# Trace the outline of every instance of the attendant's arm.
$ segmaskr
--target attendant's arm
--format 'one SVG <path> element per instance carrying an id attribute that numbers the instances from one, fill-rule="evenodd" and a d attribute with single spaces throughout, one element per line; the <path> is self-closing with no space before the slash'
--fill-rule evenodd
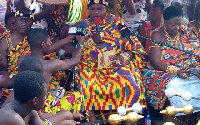
<path id="1" fill-rule="evenodd" d="M 30 115 L 29 125 L 46 125 L 40 118 L 37 112 L 38 111 L 32 110 L 29 115 Z"/>
<path id="2" fill-rule="evenodd" d="M 50 70 L 52 73 L 58 71 L 62 70 L 66 70 L 78 64 L 80 60 L 81 56 L 82 50 L 81 48 L 76 48 L 74 53 L 71 59 L 59 60 L 58 59 L 52 60 L 51 64 L 50 62 L 51 68 L 51 70 Z M 85 36 L 76 36 L 76 38 L 78 41 L 78 43 L 82 44 L 84 42 L 85 38 Z"/>
<path id="3" fill-rule="evenodd" d="M 0 40 L 0 71 L 6 70 L 7 68 L 8 63 L 7 58 L 7 52 L 6 54 L 7 48 L 8 48 L 7 43 L 5 39 L 1 40 L 3 41 Z"/>
<path id="4" fill-rule="evenodd" d="M 6 14 L 7 14 L 11 12 L 11 6 L 10 8 L 11 0 L 7 0 L 7 7 Z"/>
<path id="5" fill-rule="evenodd" d="M 9 78 L 9 76 L 2 76 L 2 78 L 0 80 L 0 88 L 5 88 L 9 89 L 13 87 L 13 83 L 14 79 L 13 78 Z"/>
<path id="6" fill-rule="evenodd" d="M 52 4 L 48 6 L 47 5 L 46 9 L 41 12 L 35 14 L 34 19 L 34 21 L 40 21 L 43 17 L 44 19 L 46 15 L 50 15 L 50 13 L 55 7 L 56 6 Z"/>
<path id="7" fill-rule="evenodd" d="M 5 118 L 5 123 L 0 123 L 0 124 L 7 125 L 26 125 L 24 120 L 23 120 L 21 116 L 15 113 L 16 114 L 10 115 L 6 120 Z"/>
<path id="8" fill-rule="evenodd" d="M 3 109 L 8 103 L 11 103 L 14 99 L 14 91 L 12 91 L 8 96 L 4 102 L 2 106 Z"/>
<path id="9" fill-rule="evenodd" d="M 166 71 L 167 67 L 167 65 L 162 62 L 161 59 L 161 54 L 162 52 L 160 47 L 157 47 L 159 46 L 151 42 L 150 43 L 150 48 L 149 55 L 149 59 L 154 68 L 154 69 L 159 70 Z M 154 32 L 153 34 L 152 32 L 151 39 L 153 40 L 160 41 L 163 39 L 160 37 L 160 33 L 158 32 Z"/>
<path id="10" fill-rule="evenodd" d="M 138 35 L 139 34 L 141 36 L 145 37 L 145 24 L 144 24 L 140 27 Z M 145 48 L 146 40 L 141 38 L 138 38 L 143 47 Z"/>
<path id="11" fill-rule="evenodd" d="M 130 14 L 131 15 L 135 15 L 135 5 L 133 0 L 124 0 L 124 4 L 126 8 Z"/>
<path id="12" fill-rule="evenodd" d="M 73 38 L 74 38 L 74 35 L 69 35 L 69 36 L 61 40 L 57 41 L 54 43 L 52 43 L 50 47 L 51 49 L 49 53 L 54 52 L 58 50 L 66 44 L 69 43 L 71 43 Z"/>

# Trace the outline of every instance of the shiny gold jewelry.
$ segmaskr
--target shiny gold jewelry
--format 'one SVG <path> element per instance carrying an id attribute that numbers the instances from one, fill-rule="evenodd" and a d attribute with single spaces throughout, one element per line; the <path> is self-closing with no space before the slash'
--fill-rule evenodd
<path id="1" fill-rule="evenodd" d="M 100 39 L 101 41 L 104 37 L 104 32 L 100 32 Z"/>
<path id="2" fill-rule="evenodd" d="M 149 46 L 149 50 L 152 48 L 157 48 L 161 46 L 157 45 L 154 45 L 156 46 Z"/>
<path id="3" fill-rule="evenodd" d="M 188 79 L 188 75 L 185 73 L 181 73 L 181 76 L 185 78 L 186 79 Z"/>
<path id="4" fill-rule="evenodd" d="M 120 60 L 116 60 L 116 64 L 121 65 Z"/>
<path id="5" fill-rule="evenodd" d="M 124 59 L 124 63 L 125 62 L 130 60 L 130 54 L 129 56 L 128 52 L 125 52 L 120 54 Z"/>
<path id="6" fill-rule="evenodd" d="M 85 40 L 83 44 L 84 48 L 88 49 L 91 48 L 91 47 L 96 45 L 92 38 L 90 36 L 89 38 Z"/>
<path id="7" fill-rule="evenodd" d="M 174 123 L 170 122 L 166 122 L 162 125 L 176 125 Z"/>
<path id="8" fill-rule="evenodd" d="M 9 77 L 9 78 L 13 78 L 14 76 L 14 74 L 10 74 Z"/>
<path id="9" fill-rule="evenodd" d="M 177 75 L 177 71 L 179 70 L 176 66 L 170 65 L 168 65 L 166 71 L 166 73 Z"/>
<path id="10" fill-rule="evenodd" d="M 169 34 L 168 34 L 166 30 L 166 26 L 164 24 L 164 30 L 166 38 L 167 36 L 167 41 L 171 42 L 175 42 L 179 40 L 180 33 L 178 31 L 174 39 L 173 40 Z"/>

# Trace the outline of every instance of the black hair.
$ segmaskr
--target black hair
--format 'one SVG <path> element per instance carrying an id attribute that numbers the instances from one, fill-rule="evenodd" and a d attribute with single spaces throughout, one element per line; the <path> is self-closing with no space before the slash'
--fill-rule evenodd
<path id="1" fill-rule="evenodd" d="M 200 1 L 197 1 L 195 4 L 194 14 L 196 19 L 197 19 L 199 15 L 200 5 Z"/>
<path id="2" fill-rule="evenodd" d="M 155 0 L 153 1 L 153 5 L 156 5 L 154 6 L 161 8 L 159 9 L 164 10 L 165 7 L 164 2 L 163 0 Z"/>
<path id="3" fill-rule="evenodd" d="M 32 47 L 36 47 L 37 48 L 41 46 L 42 42 L 46 42 L 49 37 L 48 32 L 46 30 L 39 28 L 33 28 L 35 29 L 31 29 L 28 33 L 27 36 L 27 40 L 31 48 Z"/>
<path id="4" fill-rule="evenodd" d="M 180 7 L 174 6 L 171 6 L 167 7 L 164 11 L 163 16 L 164 20 L 168 20 L 176 17 L 183 17 L 183 11 Z"/>
<path id="5" fill-rule="evenodd" d="M 6 26 L 8 22 L 8 21 L 11 17 L 15 16 L 15 12 L 11 12 L 5 15 L 5 19 L 4 19 Z"/>
<path id="6" fill-rule="evenodd" d="M 15 77 L 13 86 L 14 92 L 14 99 L 22 103 L 26 103 L 27 101 L 36 97 L 40 97 L 45 88 L 45 80 L 43 76 L 41 74 L 34 71 L 25 71 L 21 72 Z"/>
<path id="7" fill-rule="evenodd" d="M 41 61 L 39 61 L 41 60 L 35 57 L 28 57 L 24 59 L 20 64 L 19 68 L 20 72 L 28 70 L 37 72 L 42 74 L 43 72 L 43 65 Z"/>

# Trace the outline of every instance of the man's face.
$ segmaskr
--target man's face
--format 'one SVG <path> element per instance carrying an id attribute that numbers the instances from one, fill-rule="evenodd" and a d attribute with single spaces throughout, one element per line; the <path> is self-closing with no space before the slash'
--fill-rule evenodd
<path id="1" fill-rule="evenodd" d="M 91 19 L 94 19 L 96 17 L 101 17 L 99 18 L 104 19 L 106 14 L 106 9 L 104 5 L 100 4 L 95 4 L 91 5 L 88 9 L 89 9 L 89 14 Z"/>
<path id="2" fill-rule="evenodd" d="M 27 34 L 30 30 L 33 23 L 33 19 L 32 18 L 24 17 L 16 17 L 16 27 L 18 32 L 22 34 Z"/>
<path id="3" fill-rule="evenodd" d="M 10 33 L 14 33 L 16 30 L 16 21 L 14 16 L 13 16 L 9 18 L 7 22 L 6 28 L 10 30 Z"/>

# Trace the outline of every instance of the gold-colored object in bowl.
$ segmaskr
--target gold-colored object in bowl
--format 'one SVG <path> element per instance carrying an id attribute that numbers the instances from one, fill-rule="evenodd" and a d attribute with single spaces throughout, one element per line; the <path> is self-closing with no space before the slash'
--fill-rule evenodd
<path id="1" fill-rule="evenodd" d="M 170 122 L 166 122 L 162 125 L 176 125 L 174 123 Z"/>

